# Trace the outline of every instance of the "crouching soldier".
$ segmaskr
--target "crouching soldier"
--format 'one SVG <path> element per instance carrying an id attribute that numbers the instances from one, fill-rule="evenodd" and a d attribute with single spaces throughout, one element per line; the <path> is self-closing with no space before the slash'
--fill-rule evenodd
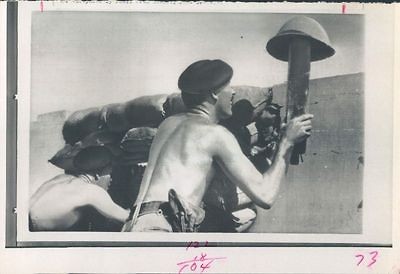
<path id="1" fill-rule="evenodd" d="M 40 187 L 32 196 L 30 200 L 29 221 L 30 231 L 85 231 L 90 230 L 90 220 L 93 220 L 93 216 L 101 217 L 102 221 L 107 220 L 111 220 L 115 222 L 122 223 L 126 220 L 129 215 L 129 211 L 115 204 L 107 192 L 111 180 L 110 176 L 113 156 L 107 146 L 101 145 L 92 145 L 98 143 L 98 138 L 91 145 L 82 149 L 82 143 L 78 144 L 80 151 L 75 155 L 76 148 L 68 148 L 69 153 L 62 153 L 65 155 L 74 155 L 70 165 L 73 166 L 73 171 L 69 170 L 64 174 L 59 175 L 44 183 Z M 57 162 L 54 158 L 49 161 Z"/>

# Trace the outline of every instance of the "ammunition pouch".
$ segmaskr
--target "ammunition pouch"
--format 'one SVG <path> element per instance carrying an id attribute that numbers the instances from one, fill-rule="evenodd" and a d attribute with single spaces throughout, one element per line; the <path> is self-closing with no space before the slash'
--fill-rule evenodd
<path id="1" fill-rule="evenodd" d="M 205 211 L 200 207 L 191 204 L 178 195 L 172 188 L 167 195 L 169 200 L 167 204 L 163 204 L 161 208 L 163 211 L 165 217 L 170 224 L 174 232 L 197 232 L 201 223 L 204 219 L 205 215 Z"/>

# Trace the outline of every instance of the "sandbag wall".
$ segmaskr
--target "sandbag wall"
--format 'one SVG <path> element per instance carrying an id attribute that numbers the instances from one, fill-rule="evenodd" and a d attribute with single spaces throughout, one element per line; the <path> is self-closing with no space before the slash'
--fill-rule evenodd
<path id="1" fill-rule="evenodd" d="M 66 144 L 54 156 L 50 158 L 49 162 L 67 172 L 78 173 L 82 171 L 74 165 L 74 160 L 81 151 L 91 146 L 102 145 L 113 150 L 117 156 L 113 171 L 113 183 L 110 189 L 110 193 L 121 206 L 129 207 L 135 199 L 138 189 L 137 185 L 140 181 L 139 170 L 132 169 L 136 164 L 146 161 L 152 138 L 146 138 L 146 134 L 150 137 L 156 133 L 150 129 L 155 130 L 164 119 L 172 115 L 186 111 L 179 93 L 163 94 L 139 97 L 126 102 L 79 110 L 71 114 L 63 124 L 62 134 Z M 270 89 L 266 88 L 240 86 L 234 87 L 236 94 L 234 98 L 232 123 L 245 125 L 251 122 L 257 112 L 261 111 L 271 99 Z M 133 131 L 133 135 L 128 134 Z"/>

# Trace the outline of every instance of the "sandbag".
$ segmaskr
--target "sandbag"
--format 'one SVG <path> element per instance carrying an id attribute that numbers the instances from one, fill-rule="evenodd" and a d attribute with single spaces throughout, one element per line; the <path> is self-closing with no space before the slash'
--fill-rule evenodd
<path id="1" fill-rule="evenodd" d="M 253 108 L 255 108 L 266 102 L 270 103 L 272 100 L 272 89 L 268 87 L 262 88 L 263 87 L 245 86 L 234 86 L 232 87 L 235 92 L 235 94 L 233 102 L 234 104 L 241 100 L 246 100 L 250 103 Z"/>
<path id="2" fill-rule="evenodd" d="M 182 113 L 186 111 L 186 107 L 184 104 L 180 93 L 173 93 L 169 95 L 168 96 L 163 106 L 165 112 L 165 116 L 168 117 L 175 114 Z"/>
<path id="3" fill-rule="evenodd" d="M 150 148 L 154 137 L 155 137 L 157 130 L 156 128 L 144 127 L 134 128 L 129 130 L 122 139 L 120 147 L 123 151 L 117 162 L 121 165 L 133 165 L 138 163 L 147 162 L 148 160 Z"/>
<path id="4" fill-rule="evenodd" d="M 253 122 L 256 117 L 260 115 L 265 108 L 272 100 L 272 90 L 269 88 L 263 88 L 247 86 L 234 86 L 235 95 L 233 99 L 232 113 L 232 117 L 228 118 L 227 124 L 233 125 L 237 127 L 243 127 Z"/>
<path id="5" fill-rule="evenodd" d="M 261 113 L 267 104 L 271 103 L 272 99 L 272 90 L 269 88 L 264 88 L 248 86 L 234 86 L 235 95 L 233 101 L 232 111 L 232 115 L 230 124 L 235 124 L 240 127 L 245 126 L 253 122 L 256 117 L 261 114 Z"/>
<path id="6" fill-rule="evenodd" d="M 63 148 L 58 151 L 52 158 L 47 161 L 50 162 L 50 163 L 68 172 L 78 171 L 77 170 L 74 165 L 73 161 L 75 156 L 77 155 L 79 151 L 76 147 L 69 144 L 66 144 Z"/>
<path id="7" fill-rule="evenodd" d="M 96 169 L 101 168 L 106 164 L 110 163 L 114 158 L 119 156 L 122 152 L 119 146 L 121 135 L 107 131 L 95 131 L 87 136 L 81 141 L 78 142 L 73 145 L 67 144 L 54 155 L 49 161 L 52 164 L 69 172 L 74 173 L 85 171 L 89 169 Z"/>
<path id="8" fill-rule="evenodd" d="M 157 128 L 145 127 L 141 127 L 137 128 L 133 128 L 128 131 L 124 136 L 121 141 L 121 148 L 127 151 L 131 151 L 129 149 L 129 145 L 133 143 L 134 144 L 139 144 L 137 145 L 146 144 L 151 144 L 151 143 L 157 132 Z"/>
<path id="9" fill-rule="evenodd" d="M 165 103 L 167 96 L 166 94 L 158 94 L 160 95 L 142 96 L 126 102 L 122 104 L 117 104 L 106 107 L 105 112 L 105 123 L 108 130 L 119 132 L 126 131 L 132 128 L 147 126 L 148 127 L 157 127 L 161 123 L 164 118 L 163 104 Z"/>
<path id="10" fill-rule="evenodd" d="M 62 131 L 63 137 L 66 143 L 72 145 L 81 140 L 88 135 L 93 132 L 101 129 L 102 125 L 101 112 L 102 114 L 102 108 L 96 108 L 90 108 L 82 110 L 79 110 L 71 114 L 64 123 Z"/>
<path id="11" fill-rule="evenodd" d="M 122 132 L 127 131 L 130 127 L 130 123 L 127 118 L 125 114 L 125 112 L 126 104 L 121 103 L 117 103 L 115 104 L 110 104 L 103 107 L 102 112 L 102 117 L 105 127 L 109 130 L 113 132 Z"/>
<path id="12" fill-rule="evenodd" d="M 126 115 L 131 127 L 144 127 L 142 126 L 151 127 L 157 127 L 161 123 L 164 118 L 163 105 L 166 100 L 167 96 L 166 94 L 162 94 L 158 95 L 146 96 L 139 97 L 126 103 L 126 107 L 125 111 Z"/>

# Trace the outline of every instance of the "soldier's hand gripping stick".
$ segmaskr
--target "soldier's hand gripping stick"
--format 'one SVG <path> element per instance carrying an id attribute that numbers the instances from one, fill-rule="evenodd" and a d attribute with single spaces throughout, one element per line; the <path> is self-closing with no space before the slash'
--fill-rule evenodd
<path id="1" fill-rule="evenodd" d="M 336 52 L 330 45 L 329 39 L 325 31 L 319 23 L 313 19 L 303 16 L 299 16 L 290 20 L 283 25 L 276 36 L 269 40 L 267 44 L 267 51 L 274 57 L 282 61 L 288 61 L 288 72 L 286 112 L 287 121 L 306 112 L 306 107 L 308 94 L 310 71 L 310 62 L 321 60 L 331 56 Z M 306 139 L 304 141 L 295 145 L 291 156 L 290 163 L 296 166 L 299 162 L 299 157 L 306 152 Z"/>

